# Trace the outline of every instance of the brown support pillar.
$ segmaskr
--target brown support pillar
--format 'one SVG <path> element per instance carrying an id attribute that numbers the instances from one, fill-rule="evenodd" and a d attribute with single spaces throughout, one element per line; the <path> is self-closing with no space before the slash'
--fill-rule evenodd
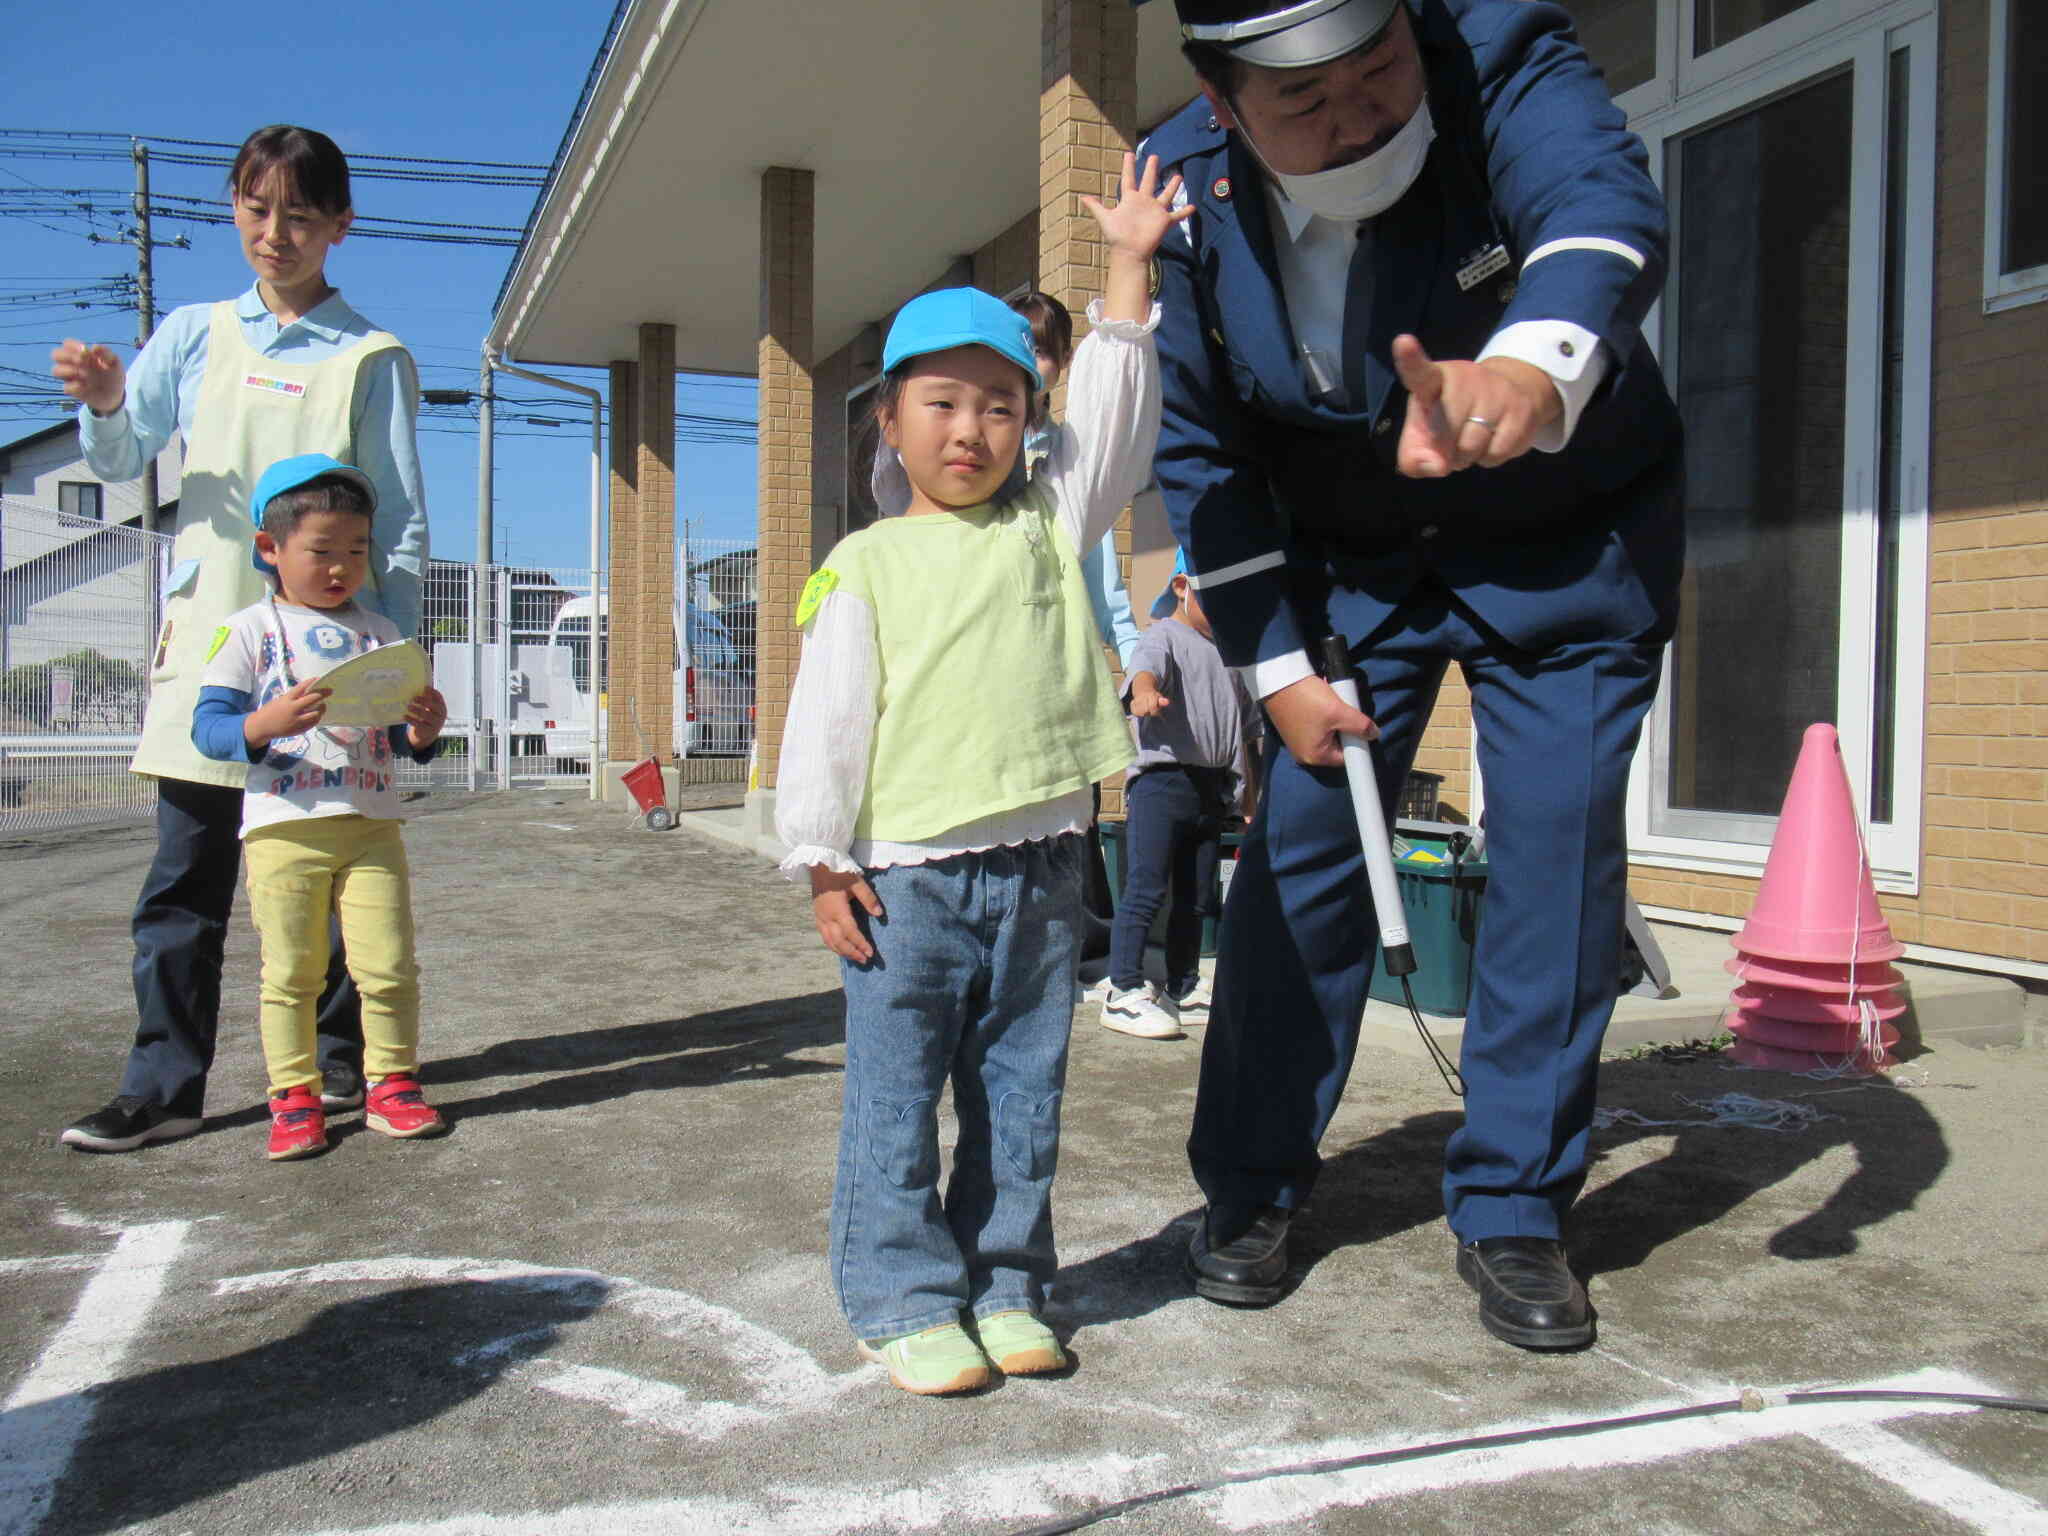
<path id="1" fill-rule="evenodd" d="M 748 825 L 758 831 L 772 831 L 772 792 L 791 685 L 797 668 L 799 638 L 793 627 L 794 605 L 811 568 L 812 554 L 814 175 L 809 171 L 776 166 L 762 173 L 758 444 L 757 777 L 758 790 L 750 789 Z"/>
<path id="2" fill-rule="evenodd" d="M 633 368 L 631 443 L 634 480 L 630 518 L 615 516 L 609 634 L 609 760 L 627 765 L 652 753 L 667 760 L 673 749 L 673 676 L 676 651 L 673 630 L 675 535 L 675 327 L 669 324 L 643 323 L 639 328 L 639 357 Z"/>
<path id="3" fill-rule="evenodd" d="M 1038 284 L 1068 307 L 1075 319 L 1077 341 L 1087 331 L 1086 305 L 1104 291 L 1107 255 L 1094 220 L 1079 201 L 1083 193 L 1113 200 L 1118 190 L 1122 155 L 1136 146 L 1136 11 L 1128 0 L 1042 0 L 1042 82 Z M 1130 582 L 1131 524 L 1128 508 L 1117 521 L 1116 540 L 1127 588 Z M 1121 779 L 1105 785 L 1104 812 L 1122 814 Z M 1131 589 L 1132 605 L 1142 627 L 1150 595 Z M 1064 412 L 1064 383 L 1055 394 L 1054 410 Z"/>
<path id="4" fill-rule="evenodd" d="M 639 479 L 639 366 L 637 360 L 612 360 L 609 367 L 610 447 L 607 589 L 609 593 L 604 667 L 600 676 L 595 652 L 592 663 L 596 689 L 606 702 L 607 759 L 618 756 L 610 744 L 620 742 L 610 703 L 618 697 L 620 627 L 614 623 L 621 594 L 635 587 L 631 574 L 639 537 L 637 490 Z"/>

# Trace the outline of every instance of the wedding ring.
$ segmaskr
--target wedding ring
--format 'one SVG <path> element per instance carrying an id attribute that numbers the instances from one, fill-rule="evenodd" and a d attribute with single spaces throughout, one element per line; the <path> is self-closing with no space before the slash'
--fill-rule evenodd
<path id="1" fill-rule="evenodd" d="M 1477 415 L 1473 415 L 1466 418 L 1466 424 L 1477 424 L 1485 427 L 1490 431 L 1495 430 L 1495 423 Z"/>

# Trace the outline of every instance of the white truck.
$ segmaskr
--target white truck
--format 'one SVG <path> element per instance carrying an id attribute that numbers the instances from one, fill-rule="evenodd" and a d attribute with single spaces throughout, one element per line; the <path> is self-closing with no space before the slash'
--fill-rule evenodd
<path id="1" fill-rule="evenodd" d="M 609 603 L 600 603 L 596 667 L 591 658 L 591 597 L 577 595 L 558 607 L 543 643 L 516 643 L 508 660 L 497 643 L 480 646 L 486 699 L 485 713 L 513 737 L 538 738 L 538 750 L 564 771 L 588 769 L 594 708 L 604 697 L 592 689 L 603 673 Z M 672 612 L 672 734 L 667 748 L 678 756 L 744 755 L 751 745 L 754 713 L 753 670 L 703 592 L 687 605 L 679 601 Z M 469 727 L 471 647 L 458 642 L 442 642 L 434 651 L 435 686 L 448 698 L 451 730 Z M 612 756 L 638 757 L 656 743 L 618 742 Z M 514 748 L 514 757 L 532 755 Z"/>

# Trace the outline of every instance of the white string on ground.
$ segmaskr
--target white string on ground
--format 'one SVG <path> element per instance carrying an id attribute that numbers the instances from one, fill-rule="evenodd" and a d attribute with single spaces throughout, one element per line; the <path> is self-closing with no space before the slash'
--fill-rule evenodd
<path id="1" fill-rule="evenodd" d="M 1697 1127 L 1738 1128 L 1785 1133 L 1802 1131 L 1820 1122 L 1841 1119 L 1809 1104 L 1759 1098 L 1732 1091 L 1706 1101 L 1680 1095 L 1680 1103 L 1704 1113 L 1704 1118 L 1651 1119 L 1632 1109 L 1600 1107 L 1594 1111 L 1593 1128 L 1599 1130 L 1622 1124 L 1640 1128 Z"/>

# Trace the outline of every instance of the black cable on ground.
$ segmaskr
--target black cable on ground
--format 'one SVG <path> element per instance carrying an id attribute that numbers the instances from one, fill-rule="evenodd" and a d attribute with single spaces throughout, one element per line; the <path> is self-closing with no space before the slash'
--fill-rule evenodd
<path id="1" fill-rule="evenodd" d="M 1017 1530 L 1011 1536 L 1062 1536 L 1151 1506 L 1235 1486 L 1286 1477 L 1322 1475 L 1424 1459 L 1466 1451 L 1492 1449 L 1599 1434 L 1613 1430 L 1742 1412 L 1762 1412 L 1774 1407 L 1855 1402 L 1945 1403 L 2048 1415 L 2048 1400 L 1935 1391 L 1848 1389 L 1772 1393 L 1747 1388 L 1738 1398 L 1657 1411 L 1426 1443 L 1357 1455 L 1252 1470 L 1162 1489 Z"/>

